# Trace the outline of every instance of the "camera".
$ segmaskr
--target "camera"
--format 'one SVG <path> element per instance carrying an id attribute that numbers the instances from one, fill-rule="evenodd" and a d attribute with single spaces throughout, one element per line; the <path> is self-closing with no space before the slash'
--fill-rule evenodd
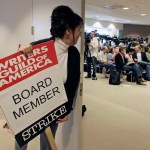
<path id="1" fill-rule="evenodd" d="M 90 43 L 91 39 L 90 37 L 85 37 L 85 42 L 86 44 Z"/>

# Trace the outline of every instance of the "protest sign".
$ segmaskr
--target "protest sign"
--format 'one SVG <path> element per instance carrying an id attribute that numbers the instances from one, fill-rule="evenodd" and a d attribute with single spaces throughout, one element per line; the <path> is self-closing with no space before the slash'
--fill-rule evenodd
<path id="1" fill-rule="evenodd" d="M 33 49 L 32 53 L 25 55 L 20 52 L 11 55 L 4 58 L 0 59 L 0 105 L 9 125 L 12 129 L 16 139 L 19 145 L 21 146 L 25 144 L 31 140 L 45 130 L 45 128 L 55 121 L 60 117 L 66 115 L 66 109 L 65 105 L 67 101 L 67 99 L 64 87 L 60 73 L 59 66 L 54 46 L 54 41 L 50 41 L 34 46 L 33 45 Z"/>

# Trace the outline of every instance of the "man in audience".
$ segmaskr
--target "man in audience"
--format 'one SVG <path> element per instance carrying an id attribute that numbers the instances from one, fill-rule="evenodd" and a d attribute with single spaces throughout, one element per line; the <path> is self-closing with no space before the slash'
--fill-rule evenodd
<path id="1" fill-rule="evenodd" d="M 125 58 L 126 56 L 126 49 L 124 47 L 120 47 L 119 49 L 119 53 L 115 56 L 115 60 L 116 68 L 119 72 L 125 71 L 129 72 L 132 71 L 133 73 L 133 75 L 137 84 L 140 85 L 147 85 L 143 83 L 144 81 L 144 79 L 143 79 L 141 71 L 139 66 L 134 64 L 130 66 L 131 65 L 127 65 L 127 59 Z"/>
<path id="2" fill-rule="evenodd" d="M 131 43 L 128 44 L 127 50 L 131 49 L 130 48 L 134 49 L 136 45 L 137 47 L 138 43 L 136 39 L 134 38 L 135 39 L 131 39 Z"/>
<path id="3" fill-rule="evenodd" d="M 150 63 L 148 63 L 148 58 L 147 60 L 146 53 L 144 52 L 142 52 L 142 50 L 141 46 L 137 45 L 134 49 L 135 49 L 135 52 L 133 54 L 133 60 L 142 67 L 142 70 L 143 68 L 146 72 L 146 80 L 150 81 Z"/>

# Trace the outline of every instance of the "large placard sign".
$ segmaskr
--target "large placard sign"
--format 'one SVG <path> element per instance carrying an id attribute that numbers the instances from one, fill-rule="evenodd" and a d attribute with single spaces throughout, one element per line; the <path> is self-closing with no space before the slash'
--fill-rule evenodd
<path id="1" fill-rule="evenodd" d="M 32 53 L 25 55 L 20 52 L 18 52 L 7 57 L 0 59 L 0 105 L 9 125 L 12 129 L 16 139 L 19 145 L 22 146 L 38 135 L 43 132 L 45 128 L 55 121 L 60 117 L 66 115 L 66 109 L 65 105 L 67 101 L 67 99 L 64 87 L 60 73 L 59 66 L 54 46 L 54 41 L 50 41 L 34 46 L 33 45 L 33 49 Z"/>

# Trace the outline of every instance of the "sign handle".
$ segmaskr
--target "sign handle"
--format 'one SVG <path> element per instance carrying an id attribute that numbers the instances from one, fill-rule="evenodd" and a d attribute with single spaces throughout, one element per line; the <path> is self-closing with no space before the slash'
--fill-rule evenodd
<path id="1" fill-rule="evenodd" d="M 58 150 L 57 147 L 57 145 L 56 144 L 51 130 L 50 127 L 47 127 L 45 131 L 46 135 L 50 145 L 51 145 L 52 150 Z"/>

